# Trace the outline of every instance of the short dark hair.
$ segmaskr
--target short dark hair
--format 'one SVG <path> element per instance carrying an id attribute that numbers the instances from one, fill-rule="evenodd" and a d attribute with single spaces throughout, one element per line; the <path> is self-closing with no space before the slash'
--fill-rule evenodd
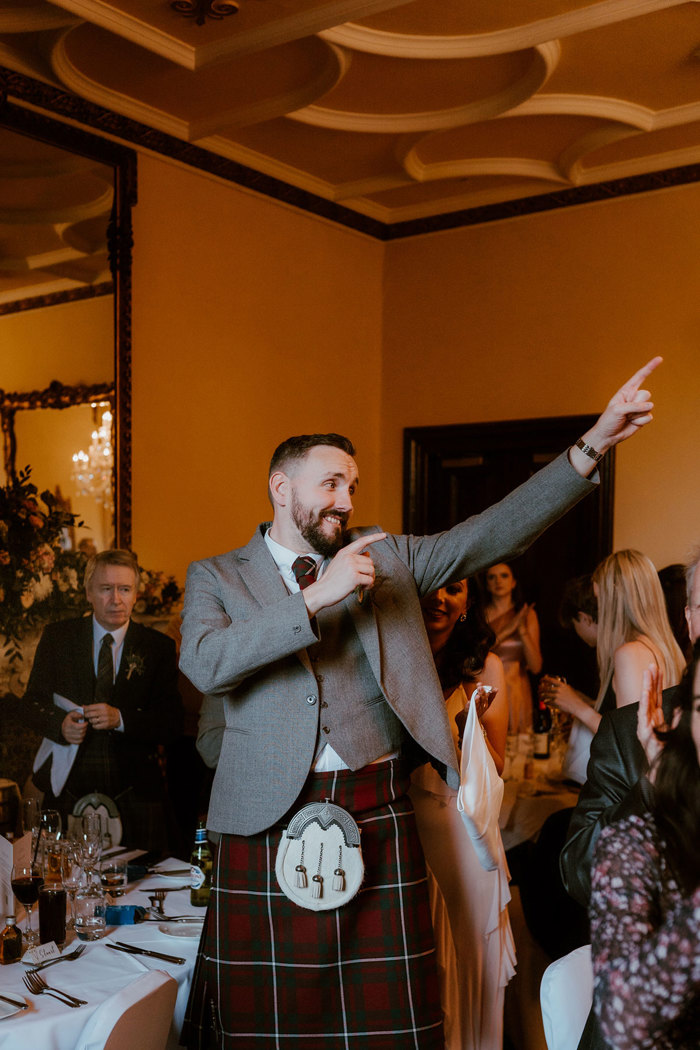
<path id="1" fill-rule="evenodd" d="M 275 449 L 270 463 L 269 476 L 279 469 L 284 469 L 287 464 L 304 459 L 311 449 L 318 446 L 328 446 L 338 448 L 350 456 L 355 457 L 355 448 L 352 442 L 348 438 L 336 433 L 317 434 L 319 433 L 294 436 L 288 438 Z"/>
<path id="2" fill-rule="evenodd" d="M 570 628 L 580 612 L 590 616 L 593 621 L 597 623 L 598 615 L 598 602 L 593 587 L 592 576 L 588 574 L 568 580 L 565 584 L 559 609 L 558 617 L 561 627 Z"/>
<path id="3" fill-rule="evenodd" d="M 140 583 L 140 570 L 136 556 L 132 552 L 120 549 L 108 549 L 92 555 L 87 561 L 84 576 L 84 585 L 86 590 L 98 565 L 109 565 L 125 567 L 130 569 L 134 572 L 137 589 Z"/>

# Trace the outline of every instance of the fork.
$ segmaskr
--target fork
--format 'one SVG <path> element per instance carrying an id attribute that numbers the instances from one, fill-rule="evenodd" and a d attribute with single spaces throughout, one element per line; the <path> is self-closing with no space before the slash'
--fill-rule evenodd
<path id="1" fill-rule="evenodd" d="M 49 987 L 46 982 L 39 974 L 28 972 L 23 975 L 23 980 L 26 986 L 31 993 L 37 995 L 46 993 L 56 998 L 65 1005 L 77 1008 L 82 1005 L 86 1005 L 86 1001 L 74 997 L 57 989 Z"/>
<path id="2" fill-rule="evenodd" d="M 87 947 L 85 944 L 79 944 L 73 951 L 68 954 L 41 963 L 31 968 L 26 972 L 31 973 L 37 973 L 47 967 L 63 961 L 75 960 L 81 956 Z"/>

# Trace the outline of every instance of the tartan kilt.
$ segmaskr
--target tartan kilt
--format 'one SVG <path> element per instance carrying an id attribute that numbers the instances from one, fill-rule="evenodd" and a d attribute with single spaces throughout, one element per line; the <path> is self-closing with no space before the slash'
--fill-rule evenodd
<path id="1" fill-rule="evenodd" d="M 197 961 L 182 1040 L 189 1050 L 298 1047 L 307 1050 L 409 1050 L 444 1050 L 444 1038 L 425 865 L 410 801 L 405 797 L 410 778 L 399 759 L 353 770 L 312 774 L 293 808 L 278 825 L 251 837 L 222 835 L 217 851 L 210 902 Z M 283 829 L 299 808 L 328 798 L 353 814 L 360 828 L 366 879 L 355 898 L 339 909 L 315 912 L 296 906 L 280 891 L 275 874 L 275 857 Z"/>

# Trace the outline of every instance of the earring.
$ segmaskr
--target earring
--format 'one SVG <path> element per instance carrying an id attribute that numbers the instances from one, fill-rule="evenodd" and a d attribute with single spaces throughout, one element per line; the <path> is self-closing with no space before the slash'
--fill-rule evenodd
<path id="1" fill-rule="evenodd" d="M 466 615 L 466 611 L 465 613 L 462 613 L 459 617 L 459 622 L 465 622 L 467 617 Z"/>

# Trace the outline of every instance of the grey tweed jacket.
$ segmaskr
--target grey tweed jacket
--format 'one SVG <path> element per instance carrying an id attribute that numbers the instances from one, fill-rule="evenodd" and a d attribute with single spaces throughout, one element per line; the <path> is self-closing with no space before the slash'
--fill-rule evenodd
<path id="1" fill-rule="evenodd" d="M 216 832 L 251 835 L 270 827 L 294 804 L 312 766 L 319 728 L 319 705 L 310 701 L 318 689 L 305 649 L 318 640 L 301 594 L 289 594 L 264 541 L 265 526 L 260 526 L 247 546 L 189 565 L 184 603 L 180 667 L 200 692 L 222 696 L 226 725 L 211 798 L 208 827 Z M 499 561 L 517 556 L 546 528 L 594 487 L 594 482 L 580 477 L 563 454 L 499 503 L 447 531 L 427 537 L 391 535 L 371 547 L 377 574 L 370 601 L 359 603 L 353 593 L 344 600 L 373 671 L 387 701 L 409 734 L 426 752 L 446 768 L 448 783 L 458 786 L 458 766 L 442 694 L 424 628 L 419 601 L 422 596 Z M 351 539 L 378 528 L 352 531 Z"/>

